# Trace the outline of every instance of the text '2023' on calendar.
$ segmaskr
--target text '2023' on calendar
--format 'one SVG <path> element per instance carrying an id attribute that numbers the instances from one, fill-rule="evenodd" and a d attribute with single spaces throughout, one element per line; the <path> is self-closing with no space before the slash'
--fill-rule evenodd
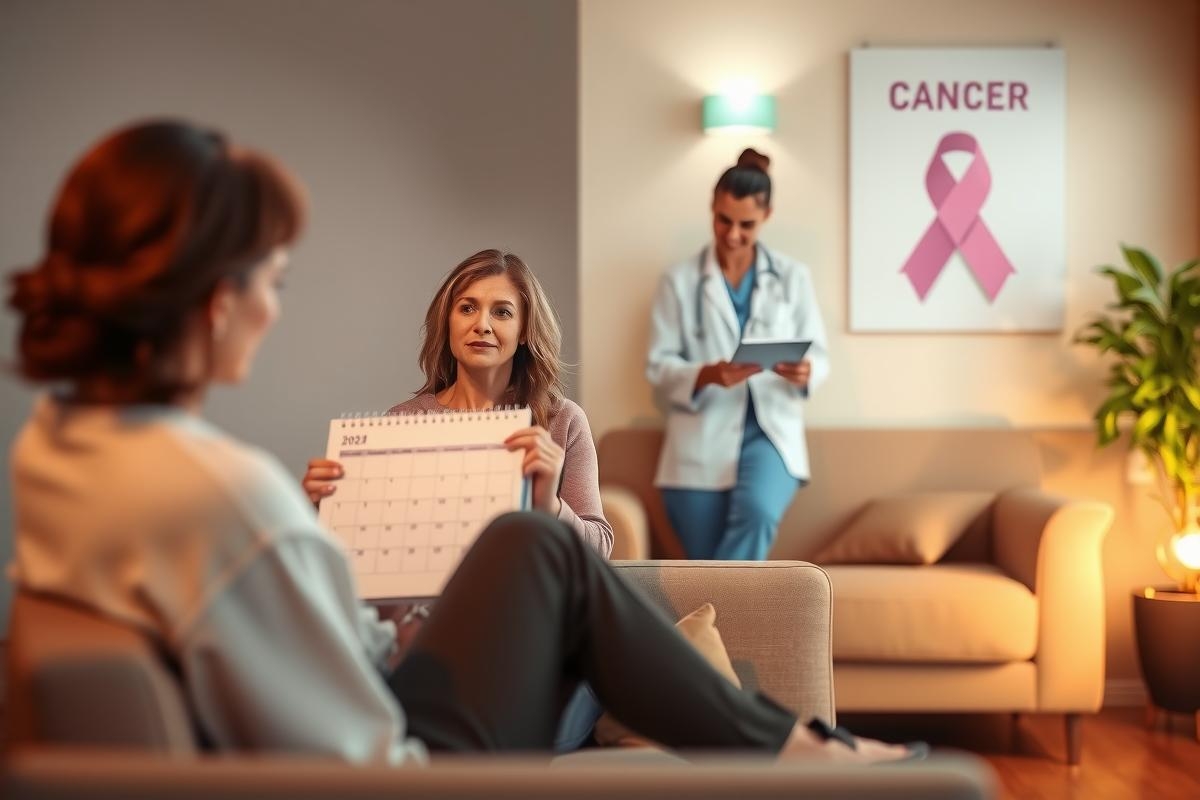
<path id="1" fill-rule="evenodd" d="M 347 417 L 331 421 L 326 456 L 341 463 L 345 472 L 332 496 L 321 500 L 319 518 L 339 539 L 355 573 L 360 596 L 366 600 L 436 598 L 469 547 L 492 519 L 503 513 L 528 507 L 529 488 L 521 470 L 523 451 L 509 452 L 502 442 L 513 433 L 532 424 L 528 407 L 474 411 Z"/>

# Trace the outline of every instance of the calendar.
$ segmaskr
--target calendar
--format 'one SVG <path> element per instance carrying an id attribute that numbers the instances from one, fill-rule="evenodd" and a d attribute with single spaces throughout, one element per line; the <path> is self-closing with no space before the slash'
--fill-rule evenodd
<path id="1" fill-rule="evenodd" d="M 508 452 L 502 442 L 513 433 L 532 424 L 529 408 L 341 418 L 331 421 L 326 456 L 341 463 L 345 471 L 334 495 L 321 501 L 319 517 L 339 540 L 355 574 L 360 596 L 366 600 L 437 597 L 467 550 L 490 521 L 502 513 L 528 507 L 529 484 L 522 474 L 523 451 Z"/>

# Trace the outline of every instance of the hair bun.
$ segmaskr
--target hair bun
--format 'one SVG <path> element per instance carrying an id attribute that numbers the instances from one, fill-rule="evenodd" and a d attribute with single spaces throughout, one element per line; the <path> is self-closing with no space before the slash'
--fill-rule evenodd
<path id="1" fill-rule="evenodd" d="M 767 175 L 770 163 L 770 158 L 764 154 L 760 153 L 752 148 L 747 148 L 739 155 L 736 166 L 739 168 L 757 170 Z"/>
<path id="2" fill-rule="evenodd" d="M 83 310 L 79 301 L 78 284 L 70 279 L 70 271 L 54 264 L 51 256 L 37 267 L 12 275 L 9 305 L 24 317 L 18 337 L 24 375 L 35 379 L 54 380 L 73 377 L 87 370 L 94 362 L 102 337 L 97 321 Z"/>
<path id="3" fill-rule="evenodd" d="M 25 271 L 12 274 L 9 306 L 24 314 L 40 314 L 78 307 L 78 286 L 69 269 L 62 266 L 52 254 L 43 262 Z"/>

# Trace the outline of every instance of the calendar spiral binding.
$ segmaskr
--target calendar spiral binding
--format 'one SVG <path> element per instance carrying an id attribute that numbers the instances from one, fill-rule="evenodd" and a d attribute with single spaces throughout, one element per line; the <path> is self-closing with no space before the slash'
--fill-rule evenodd
<path id="1" fill-rule="evenodd" d="M 526 406 L 516 405 L 504 405 L 482 410 L 458 410 L 452 409 L 430 410 L 416 410 L 408 412 L 392 413 L 381 411 L 343 412 L 337 417 L 341 428 L 377 427 L 386 427 L 404 425 L 449 423 L 467 420 L 478 421 L 516 418 L 518 412 L 525 410 Z"/>

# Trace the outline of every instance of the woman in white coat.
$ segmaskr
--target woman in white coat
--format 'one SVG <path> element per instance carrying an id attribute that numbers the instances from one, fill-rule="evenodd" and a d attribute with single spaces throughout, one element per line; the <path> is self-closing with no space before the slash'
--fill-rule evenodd
<path id="1" fill-rule="evenodd" d="M 761 244 L 758 236 L 772 209 L 768 157 L 748 148 L 717 182 L 712 201 L 713 241 L 696 255 L 670 268 L 662 279 L 655 299 L 646 373 L 666 418 L 666 437 L 655 477 L 669 517 L 689 557 L 761 561 L 774 543 L 779 521 L 798 487 L 808 482 L 809 472 L 803 417 L 805 400 L 830 372 L 826 336 L 808 267 Z M 771 370 L 730 361 L 741 340 L 766 338 L 807 340 L 812 343 L 802 361 L 777 363 Z"/>

